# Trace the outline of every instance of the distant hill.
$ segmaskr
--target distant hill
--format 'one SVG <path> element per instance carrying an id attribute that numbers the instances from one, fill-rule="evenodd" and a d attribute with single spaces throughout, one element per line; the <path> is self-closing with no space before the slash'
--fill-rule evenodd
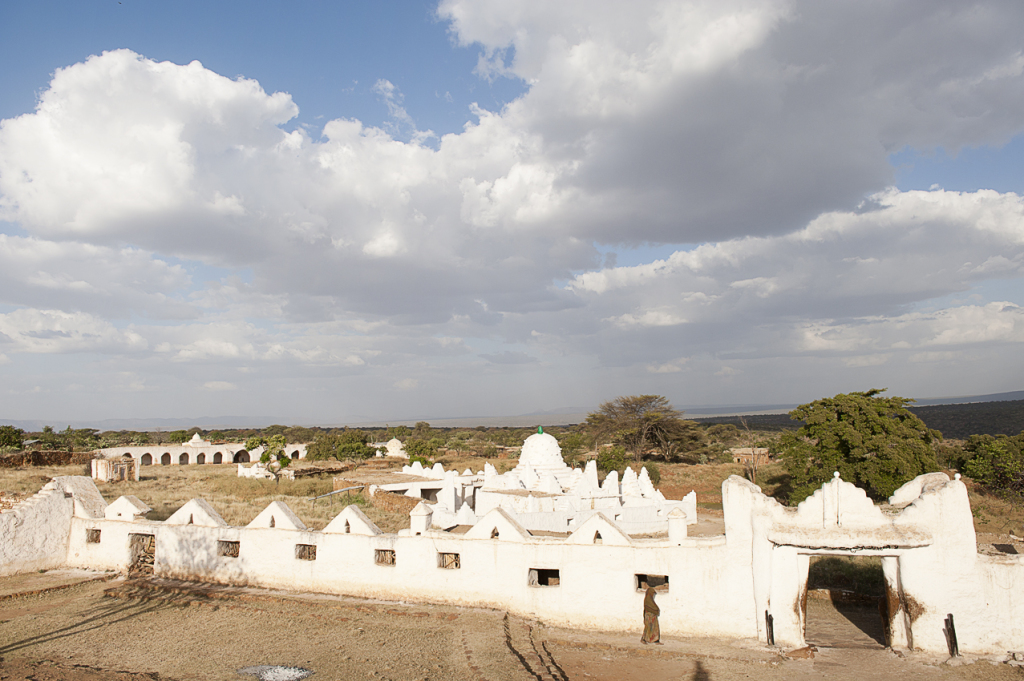
<path id="1" fill-rule="evenodd" d="M 794 430 L 802 426 L 802 421 L 793 421 L 786 412 L 778 414 L 754 414 L 741 416 L 737 415 L 694 418 L 687 420 L 692 420 L 703 425 L 732 424 L 741 429 L 743 420 L 752 431 L 771 431 Z"/>
<path id="2" fill-rule="evenodd" d="M 973 434 L 1014 435 L 1024 431 L 1024 399 L 917 406 L 909 407 L 930 428 L 938 430 L 948 439 L 963 439 Z M 752 430 L 775 431 L 799 428 L 803 422 L 791 420 L 788 414 L 771 414 L 747 415 L 742 417 Z M 739 415 L 692 419 L 698 423 L 709 425 L 723 423 L 742 427 Z"/>
<path id="3" fill-rule="evenodd" d="M 910 409 L 931 428 L 938 429 L 946 439 L 963 439 L 973 434 L 1006 435 L 1016 435 L 1024 431 L 1024 400 L 1018 400 L 925 406 L 915 406 Z"/>

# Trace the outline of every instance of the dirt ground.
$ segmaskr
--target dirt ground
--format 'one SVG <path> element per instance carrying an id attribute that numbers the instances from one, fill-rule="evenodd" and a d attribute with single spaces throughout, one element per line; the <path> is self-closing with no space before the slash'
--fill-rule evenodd
<path id="1" fill-rule="evenodd" d="M 1022 668 L 975 659 L 951 666 L 941 657 L 914 652 L 903 658 L 887 650 L 826 601 L 812 604 L 813 638 L 819 646 L 813 659 L 789 659 L 782 651 L 751 641 L 666 638 L 663 646 L 641 646 L 637 633 L 585 632 L 555 628 L 497 611 L 423 604 L 398 603 L 156 580 L 127 581 L 115 575 L 74 571 L 53 571 L 0 579 L 0 679 L 44 681 L 124 681 L 252 679 L 238 671 L 261 664 L 310 670 L 314 679 L 470 680 L 631 681 L 774 679 L 925 679 L 1024 679 Z"/>

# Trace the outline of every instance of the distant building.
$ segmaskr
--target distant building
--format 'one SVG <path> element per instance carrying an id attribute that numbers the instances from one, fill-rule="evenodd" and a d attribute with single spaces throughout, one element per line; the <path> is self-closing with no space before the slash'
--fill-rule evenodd
<path id="1" fill-rule="evenodd" d="M 248 463 L 253 458 L 258 459 L 263 450 L 248 451 L 243 443 L 223 443 L 215 444 L 207 440 L 203 440 L 197 432 L 189 441 L 180 445 L 158 444 L 106 448 L 95 450 L 98 457 L 106 459 L 122 458 L 128 456 L 135 460 L 139 466 L 158 465 L 176 465 L 199 464 Z M 285 453 L 291 460 L 306 458 L 307 444 L 288 444 L 285 448 Z"/>

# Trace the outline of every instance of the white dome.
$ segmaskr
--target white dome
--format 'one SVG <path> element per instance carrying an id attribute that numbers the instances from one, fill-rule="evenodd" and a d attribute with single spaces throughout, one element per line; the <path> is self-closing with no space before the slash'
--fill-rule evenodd
<path id="1" fill-rule="evenodd" d="M 560 448 L 556 439 L 552 435 L 541 432 L 532 435 L 525 440 L 516 469 L 523 469 L 527 465 L 537 472 L 546 471 L 555 473 L 564 471 L 568 469 L 562 457 Z"/>

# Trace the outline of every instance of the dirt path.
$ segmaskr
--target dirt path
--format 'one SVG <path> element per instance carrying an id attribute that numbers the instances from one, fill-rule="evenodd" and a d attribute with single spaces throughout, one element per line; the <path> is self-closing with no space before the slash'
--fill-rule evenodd
<path id="1" fill-rule="evenodd" d="M 713 679 L 723 681 L 751 678 L 784 679 L 838 678 L 865 681 L 899 676 L 904 681 L 923 679 L 1024 679 L 1020 668 L 981 662 L 956 668 L 941 664 L 942 659 L 918 654 L 904 660 L 881 648 L 821 648 L 813 660 L 791 660 L 756 642 L 701 639 L 666 639 L 666 646 L 640 646 L 637 634 L 582 632 L 552 628 L 496 611 L 180 583 L 161 580 L 131 581 L 95 581 L 96 574 L 48 574 L 0 581 L 0 680 L 69 681 L 106 681 L 254 679 L 237 671 L 258 665 L 280 665 L 313 671 L 312 681 L 342 679 L 521 681 Z M 836 631 L 847 625 L 832 623 Z"/>

